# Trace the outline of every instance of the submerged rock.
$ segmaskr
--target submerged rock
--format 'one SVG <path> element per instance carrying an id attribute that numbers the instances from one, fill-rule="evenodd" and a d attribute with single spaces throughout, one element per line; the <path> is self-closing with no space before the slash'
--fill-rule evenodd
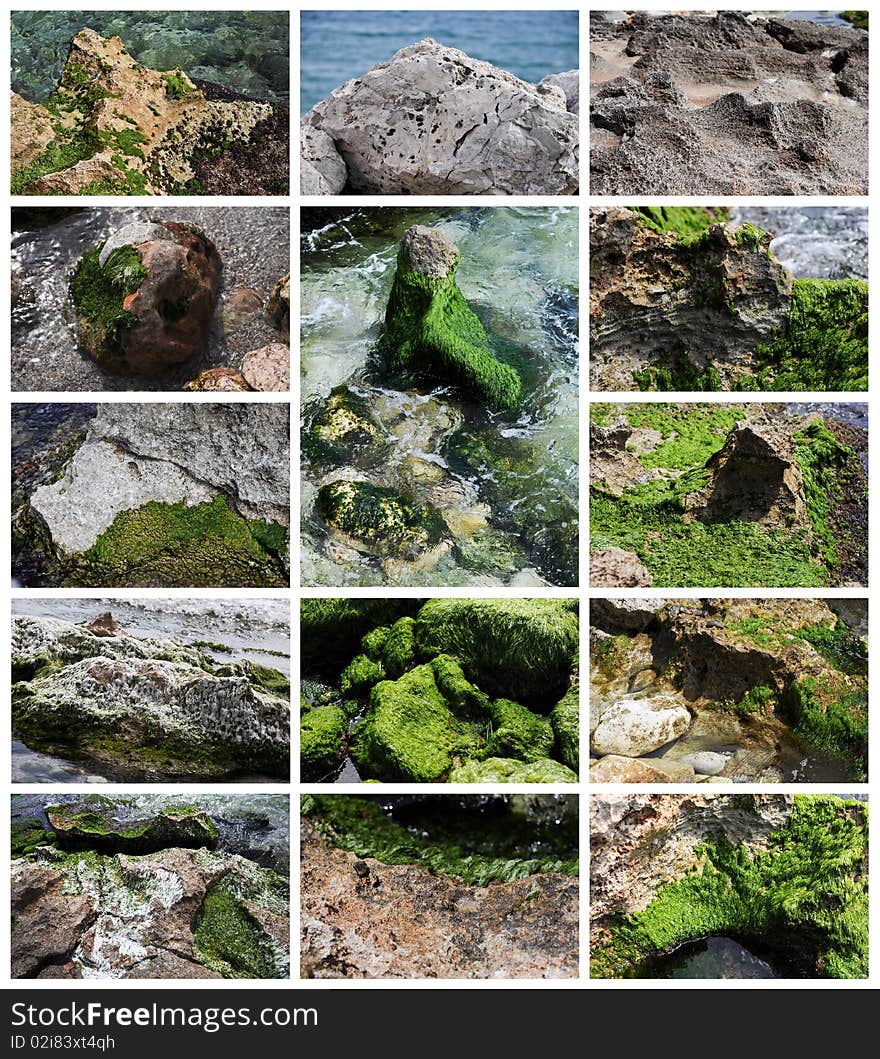
<path id="1" fill-rule="evenodd" d="M 215 246 L 196 225 L 173 222 L 146 224 L 135 222 L 119 230 L 98 249 L 89 250 L 77 265 L 70 282 L 71 299 L 77 316 L 77 334 L 81 348 L 103 368 L 116 374 L 157 375 L 170 366 L 184 362 L 200 351 L 210 324 L 218 296 L 222 263 Z"/>
<path id="2" fill-rule="evenodd" d="M 456 274 L 460 256 L 458 248 L 438 229 L 415 225 L 406 232 L 401 242 L 394 281 L 379 342 L 379 348 L 392 372 L 417 371 L 457 385 L 494 408 L 512 411 L 522 399 L 522 381 L 512 367 L 497 360 L 489 348 L 486 332 L 458 288 Z"/>
<path id="3" fill-rule="evenodd" d="M 205 370 L 194 379 L 184 385 L 183 390 L 197 392 L 248 392 L 252 389 L 242 374 L 234 369 L 226 368 L 215 368 Z"/>
<path id="4" fill-rule="evenodd" d="M 12 193 L 40 195 L 75 194 L 171 194 L 201 190 L 196 178 L 203 160 L 258 141 L 259 126 L 273 117 L 273 105 L 241 99 L 211 99 L 181 70 L 158 72 L 135 62 L 118 36 L 104 38 L 88 27 L 74 36 L 59 86 L 51 98 L 51 106 L 13 104 Z M 234 172 L 227 175 L 225 193 L 249 193 L 250 188 L 236 185 Z"/>
<path id="5" fill-rule="evenodd" d="M 543 87 L 531 85 L 496 67 L 427 38 L 398 51 L 394 56 L 340 87 L 302 118 L 303 162 L 303 194 L 336 194 L 346 185 L 359 193 L 400 194 L 573 194 L 578 188 L 578 119 L 566 110 L 567 90 L 545 80 Z"/>

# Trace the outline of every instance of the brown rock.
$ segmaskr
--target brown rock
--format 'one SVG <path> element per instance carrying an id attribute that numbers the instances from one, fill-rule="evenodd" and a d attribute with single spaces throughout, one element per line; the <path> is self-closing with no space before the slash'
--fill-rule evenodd
<path id="1" fill-rule="evenodd" d="M 641 562 L 635 552 L 626 551 L 617 547 L 610 547 L 590 554 L 590 586 L 595 587 L 650 587 L 653 582 L 651 574 Z"/>
<path id="2" fill-rule="evenodd" d="M 233 369 L 227 368 L 213 368 L 205 371 L 195 378 L 184 385 L 183 389 L 196 392 L 249 392 L 251 389 L 243 375 Z"/>
<path id="3" fill-rule="evenodd" d="M 283 341 L 289 345 L 290 327 L 290 275 L 289 273 L 275 285 L 266 303 L 265 314 L 268 321 L 281 332 Z"/>
<path id="4" fill-rule="evenodd" d="M 538 874 L 510 883 L 492 883 L 485 887 L 473 887 L 413 865 L 391 866 L 329 846 L 307 822 L 302 825 L 302 925 L 301 970 L 303 977 L 318 978 L 566 978 L 578 975 L 578 880 L 564 875 Z M 354 867 L 358 861 L 369 870 L 364 877 Z"/>
<path id="5" fill-rule="evenodd" d="M 674 770 L 658 767 L 658 761 L 654 759 L 648 760 L 612 755 L 606 755 L 590 766 L 590 783 L 645 783 L 694 782 L 694 770 L 683 765 L 678 771 L 678 775 L 673 775 Z"/>
<path id="6" fill-rule="evenodd" d="M 223 298 L 222 313 L 224 330 L 228 333 L 239 329 L 251 318 L 263 309 L 263 292 L 252 289 L 243 288 L 226 293 Z"/>
<path id="7" fill-rule="evenodd" d="M 288 391 L 290 387 L 290 352 L 288 347 L 279 343 L 272 343 L 247 353 L 242 364 L 242 374 L 251 389 L 263 392 L 277 392 Z"/>
<path id="8" fill-rule="evenodd" d="M 49 112 L 38 104 L 29 103 L 13 91 L 10 104 L 11 158 L 13 171 L 30 164 L 42 154 L 46 147 L 56 136 Z"/>
<path id="9" fill-rule="evenodd" d="M 628 449 L 633 430 L 623 416 L 618 416 L 612 425 L 604 427 L 590 421 L 590 485 L 618 498 L 626 488 L 658 476 L 659 471 L 646 469 L 635 455 Z"/>
<path id="10" fill-rule="evenodd" d="M 111 637 L 116 636 L 120 633 L 120 629 L 111 612 L 107 611 L 99 615 L 95 618 L 85 624 L 85 628 L 89 630 L 94 635 L 102 637 Z"/>
<path id="11" fill-rule="evenodd" d="M 86 895 L 64 893 L 65 876 L 60 871 L 48 864 L 32 863 L 21 860 L 13 862 L 11 873 L 11 913 L 16 925 L 11 938 L 11 975 L 16 978 L 33 978 L 49 967 L 67 963 L 83 932 L 95 918 L 97 911 L 94 902 Z"/>

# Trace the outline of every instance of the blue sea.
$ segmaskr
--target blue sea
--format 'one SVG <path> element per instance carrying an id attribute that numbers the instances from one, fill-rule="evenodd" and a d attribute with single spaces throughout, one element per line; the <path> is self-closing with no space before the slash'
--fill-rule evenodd
<path id="1" fill-rule="evenodd" d="M 428 36 L 447 46 L 458 48 L 472 57 L 488 61 L 533 84 L 549 74 L 579 68 L 577 11 L 340 11 L 303 11 L 301 17 L 301 105 L 303 114 L 345 82 L 366 72 L 372 65 L 389 58 L 400 49 Z"/>

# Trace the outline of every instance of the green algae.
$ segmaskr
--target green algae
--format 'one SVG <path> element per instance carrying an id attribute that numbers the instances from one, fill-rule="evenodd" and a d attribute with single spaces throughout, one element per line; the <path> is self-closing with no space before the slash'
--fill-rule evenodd
<path id="1" fill-rule="evenodd" d="M 437 599 L 428 600 L 418 613 L 416 621 L 416 643 L 422 658 L 445 652 L 455 656 L 468 676 L 488 694 L 509 698 L 547 713 L 568 687 L 571 673 L 577 659 L 579 633 L 577 604 L 570 600 L 496 599 Z"/>
<path id="2" fill-rule="evenodd" d="M 826 563 L 832 567 L 838 562 L 838 535 L 830 520 L 836 502 L 842 494 L 844 477 L 857 465 L 857 456 L 851 448 L 842 444 L 820 419 L 810 424 L 795 436 L 794 460 L 801 469 L 803 478 L 805 501 L 813 531 L 823 550 Z"/>
<path id="3" fill-rule="evenodd" d="M 77 316 L 78 336 L 86 351 L 100 362 L 118 354 L 120 338 L 125 329 L 135 324 L 135 316 L 123 308 L 125 298 L 139 289 L 148 274 L 139 254 L 132 246 L 119 247 L 111 253 L 102 267 L 99 260 L 101 246 L 85 253 L 80 260 L 70 281 L 70 294 Z"/>
<path id="4" fill-rule="evenodd" d="M 118 825 L 105 813 L 91 808 L 73 812 L 65 805 L 54 805 L 46 807 L 46 813 L 55 836 L 56 843 L 64 850 L 90 850 L 110 853 L 125 852 L 142 854 L 170 847 L 214 849 L 218 839 L 217 827 L 206 813 L 195 806 L 168 807 L 148 818 Z"/>
<path id="5" fill-rule="evenodd" d="M 413 371 L 426 372 L 442 381 L 457 384 L 468 394 L 499 410 L 510 411 L 518 407 L 522 399 L 522 380 L 513 368 L 497 360 L 490 348 L 486 332 L 459 289 L 456 279 L 457 259 L 444 277 L 432 277 L 413 268 L 407 247 L 403 244 L 399 252 L 396 273 L 386 312 L 384 328 L 379 341 L 379 350 L 392 371 Z"/>
<path id="6" fill-rule="evenodd" d="M 399 617 L 418 609 L 418 601 L 403 599 L 379 599 L 316 598 L 302 600 L 300 606 L 300 653 L 304 672 L 323 674 L 335 677 L 356 652 L 363 637 L 377 635 L 379 628 L 392 625 Z M 365 644 L 363 654 L 374 657 Z"/>
<path id="7" fill-rule="evenodd" d="M 843 11 L 840 16 L 844 21 L 848 22 L 855 27 L 862 30 L 867 31 L 869 27 L 869 11 Z"/>
<path id="8" fill-rule="evenodd" d="M 25 856 L 31 853 L 39 847 L 55 845 L 56 839 L 54 833 L 46 829 L 40 819 L 35 817 L 11 820 L 10 831 L 11 857 L 15 858 Z"/>
<path id="9" fill-rule="evenodd" d="M 630 638 L 624 635 L 604 637 L 591 653 L 591 661 L 595 664 L 602 674 L 609 678 L 618 677 L 626 668 L 632 646 Z"/>
<path id="10" fill-rule="evenodd" d="M 361 644 L 361 649 L 362 653 L 371 660 L 376 662 L 381 661 L 383 652 L 391 632 L 391 627 L 385 625 L 381 625 L 376 628 L 371 630 L 362 637 Z"/>
<path id="11" fill-rule="evenodd" d="M 778 698 L 778 712 L 789 725 L 797 738 L 806 746 L 837 758 L 845 767 L 850 779 L 864 783 L 868 777 L 868 696 L 866 688 L 846 690 L 827 679 L 804 678 L 790 685 Z"/>
<path id="12" fill-rule="evenodd" d="M 178 100 L 196 91 L 196 87 L 181 69 L 160 74 L 162 79 L 165 83 L 166 87 L 166 94 L 169 99 Z"/>
<path id="13" fill-rule="evenodd" d="M 823 795 L 796 795 L 788 822 L 770 835 L 764 848 L 732 844 L 724 836 L 708 840 L 696 849 L 698 859 L 690 873 L 660 888 L 643 912 L 612 917 L 607 932 L 591 951 L 591 975 L 598 978 L 630 976 L 648 958 L 670 951 L 688 941 L 714 935 L 733 935 L 808 961 L 812 977 L 859 978 L 867 976 L 868 940 L 867 805 Z"/>
<path id="14" fill-rule="evenodd" d="M 141 507 L 119 513 L 111 525 L 79 559 L 65 584 L 147 586 L 284 587 L 289 583 L 281 560 L 286 551 L 287 530 L 280 524 L 242 518 L 232 507 L 224 495 L 218 494 L 212 501 L 192 506 L 182 503 L 170 504 L 151 501 Z"/>
<path id="15" fill-rule="evenodd" d="M 486 746 L 486 752 L 494 757 L 517 759 L 528 763 L 550 758 L 554 744 L 554 734 L 550 722 L 517 703 L 506 699 L 498 699 L 488 707 L 493 729 Z"/>
<path id="16" fill-rule="evenodd" d="M 331 777 L 341 764 L 345 753 L 345 741 L 349 720 L 344 709 L 334 705 L 324 705 L 309 710 L 302 716 L 300 724 L 300 755 L 301 779 L 306 782 L 321 782 Z"/>
<path id="17" fill-rule="evenodd" d="M 630 208 L 638 215 L 637 222 L 660 234 L 672 234 L 682 237 L 698 237 L 713 224 L 722 223 L 728 219 L 730 211 L 726 208 L 655 206 L 635 206 Z"/>
<path id="18" fill-rule="evenodd" d="M 549 716 L 555 739 L 555 756 L 576 775 L 579 773 L 579 750 L 580 740 L 579 717 L 579 686 L 572 686 L 554 707 Z"/>
<path id="19" fill-rule="evenodd" d="M 490 828 L 476 818 L 472 826 L 475 833 L 468 834 L 455 814 L 445 814 L 445 821 L 433 820 L 430 832 L 418 827 L 408 829 L 385 815 L 380 805 L 369 799 L 353 796 L 305 796 L 302 801 L 302 812 L 330 842 L 361 857 L 370 857 L 387 864 L 417 864 L 434 874 L 451 876 L 471 885 L 485 886 L 494 881 L 510 882 L 537 873 L 555 872 L 577 877 L 578 863 L 576 857 L 561 856 L 565 828 L 557 829 L 559 854 L 540 857 L 493 856 L 488 852 L 494 844 L 512 846 L 512 825 Z"/>
<path id="20" fill-rule="evenodd" d="M 429 504 L 423 504 L 388 487 L 377 486 L 365 481 L 337 481 L 323 485 L 318 494 L 316 508 L 328 525 L 382 556 L 415 560 L 448 535 L 448 529 L 439 511 Z"/>
<path id="21" fill-rule="evenodd" d="M 357 696 L 366 694 L 372 687 L 387 675 L 382 665 L 369 659 L 366 655 L 357 655 L 343 671 L 340 677 L 340 688 L 343 694 Z"/>
<path id="22" fill-rule="evenodd" d="M 528 762 L 514 759 L 493 757 L 480 761 L 470 760 L 450 773 L 449 779 L 450 783 L 473 784 L 520 783 L 576 783 L 578 779 L 577 773 L 558 761 L 548 758 Z"/>
<path id="23" fill-rule="evenodd" d="M 386 674 L 391 679 L 396 679 L 412 668 L 416 660 L 416 647 L 415 622 L 412 617 L 406 616 L 401 618 L 393 625 L 385 642 L 382 654 L 382 660 Z"/>

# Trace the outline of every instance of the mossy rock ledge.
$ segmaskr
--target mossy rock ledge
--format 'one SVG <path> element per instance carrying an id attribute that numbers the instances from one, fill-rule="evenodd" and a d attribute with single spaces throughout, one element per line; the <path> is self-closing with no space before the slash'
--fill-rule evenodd
<path id="1" fill-rule="evenodd" d="M 406 232 L 400 246 L 395 277 L 387 308 L 379 349 L 391 372 L 421 372 L 438 381 L 460 386 L 464 392 L 495 410 L 512 411 L 518 407 L 522 398 L 522 381 L 514 369 L 498 360 L 491 351 L 485 330 L 459 289 L 456 278 L 460 255 L 458 248 L 440 230 L 416 224 Z"/>

